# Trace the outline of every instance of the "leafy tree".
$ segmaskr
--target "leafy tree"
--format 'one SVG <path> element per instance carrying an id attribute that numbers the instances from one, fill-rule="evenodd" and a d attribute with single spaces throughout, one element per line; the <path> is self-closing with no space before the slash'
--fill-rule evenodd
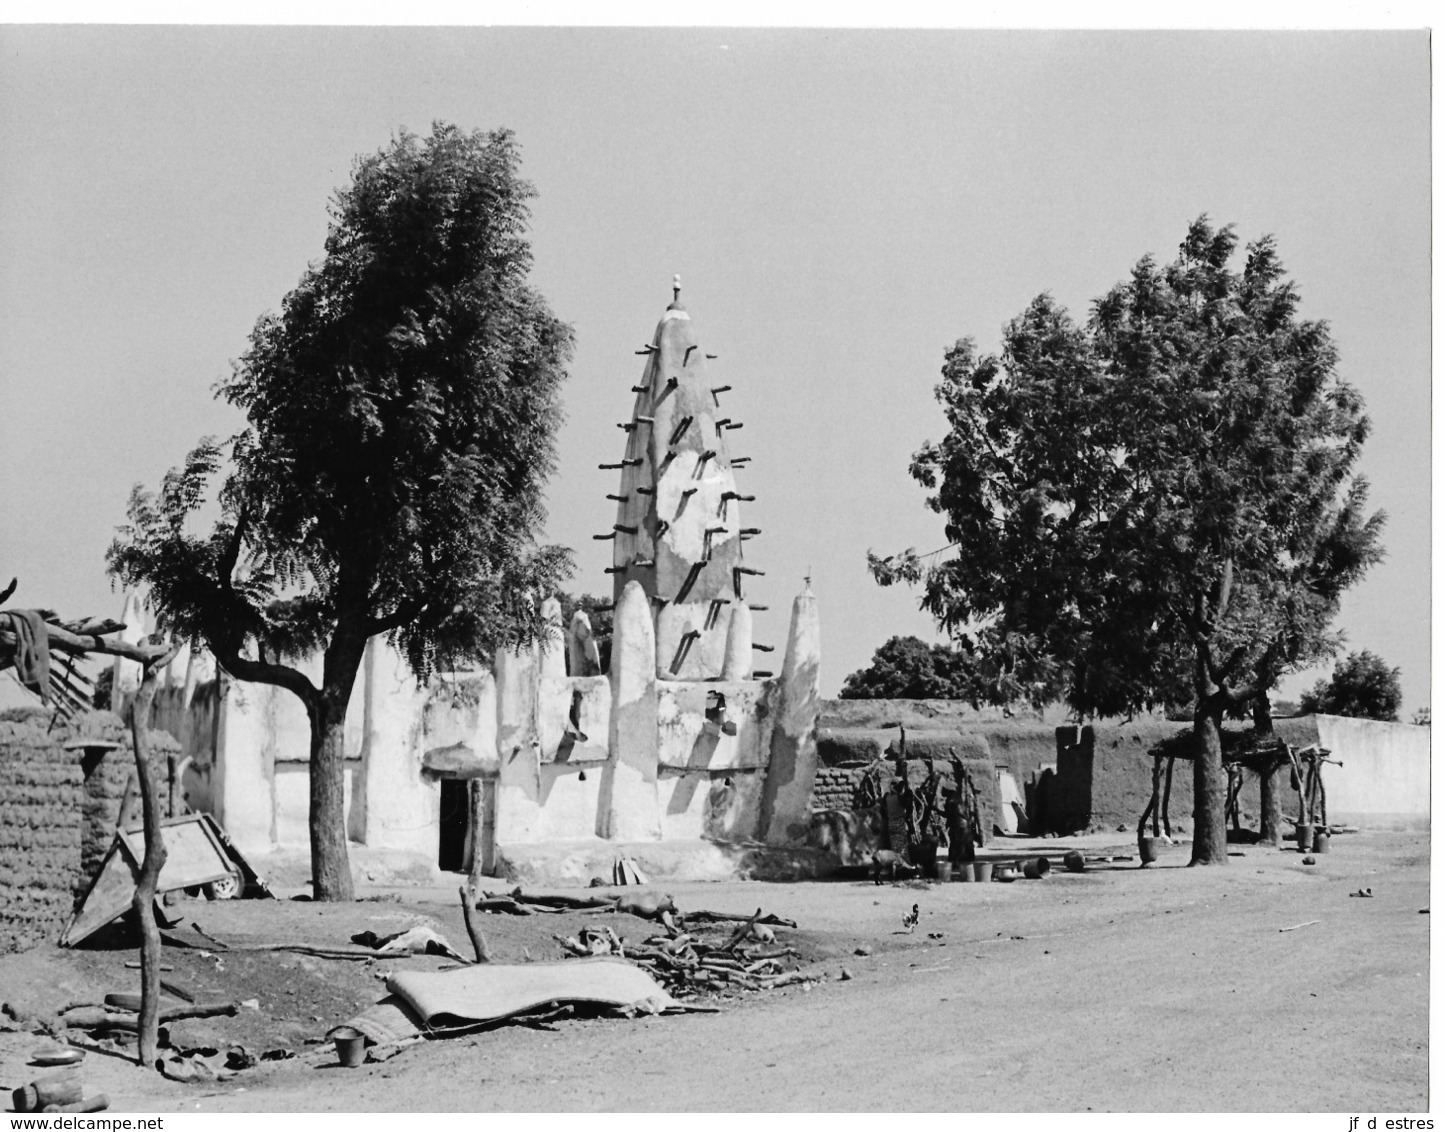
<path id="1" fill-rule="evenodd" d="M 1412 717 L 1411 721 L 1412 725 L 1429 727 L 1431 724 L 1431 708 L 1427 706 L 1416 710 Z"/>
<path id="2" fill-rule="evenodd" d="M 1045 294 L 1005 327 L 1002 355 L 981 357 L 967 338 L 948 350 L 938 395 L 950 427 L 944 440 L 920 448 L 909 469 L 942 515 L 958 556 L 929 565 L 912 553 L 869 561 L 879 582 L 921 581 L 923 604 L 942 628 L 996 660 L 1039 703 L 1060 692 L 1080 714 L 1111 715 L 1190 704 L 1197 744 L 1193 864 L 1226 863 L 1221 719 L 1269 690 L 1280 674 L 1328 654 L 1338 643 L 1327 630 L 1341 592 L 1375 559 L 1382 514 L 1364 518 L 1365 483 L 1350 477 L 1369 428 L 1359 395 L 1335 373 L 1336 353 L 1325 323 L 1298 318 L 1298 296 L 1267 237 L 1249 245 L 1242 271 L 1230 270 L 1236 237 L 1201 218 L 1191 226 L 1175 261 L 1161 268 L 1148 256 L 1095 304 L 1088 325 L 1079 326 Z"/>
<path id="3" fill-rule="evenodd" d="M 1402 694 L 1400 684 L 1400 668 L 1389 668 L 1382 659 L 1367 649 L 1350 655 L 1335 665 L 1331 680 L 1318 680 L 1313 688 L 1301 696 L 1301 708 L 1304 713 L 1319 713 L 1386 721 L 1398 721 Z"/>
<path id="4" fill-rule="evenodd" d="M 1273 726 L 1268 694 L 1283 674 L 1318 664 L 1338 651 L 1343 635 L 1331 629 L 1345 591 L 1361 579 L 1366 570 L 1384 555 L 1377 540 L 1385 522 L 1383 511 L 1366 516 L 1367 486 L 1356 478 L 1338 503 L 1326 502 L 1315 512 L 1302 517 L 1291 551 L 1287 582 L 1275 612 L 1273 636 L 1253 657 L 1255 695 L 1246 702 L 1237 702 L 1226 713 L 1243 717 L 1247 707 L 1258 738 L 1273 737 Z M 1284 829 L 1276 774 L 1288 761 L 1282 753 L 1273 762 L 1260 765 L 1261 799 L 1260 840 L 1277 845 Z"/>
<path id="5" fill-rule="evenodd" d="M 894 636 L 876 650 L 869 666 L 847 676 L 839 695 L 843 699 L 948 699 L 965 700 L 977 706 L 980 700 L 987 698 L 983 684 L 968 657 L 957 649 L 943 644 L 930 645 L 913 636 Z"/>
<path id="6" fill-rule="evenodd" d="M 542 485 L 553 466 L 553 440 L 572 334 L 528 283 L 531 254 L 525 233 L 532 187 L 519 177 L 519 152 L 510 131 L 468 133 L 438 122 L 424 139 L 403 131 L 384 149 L 355 161 L 350 184 L 335 194 L 323 259 L 309 267 L 278 313 L 262 316 L 219 395 L 245 412 L 249 425 L 228 444 L 231 463 L 219 492 L 221 517 L 206 534 L 192 534 L 188 526 L 224 461 L 223 446 L 205 438 L 154 494 L 137 487 L 108 558 L 111 573 L 126 585 L 146 585 L 162 628 L 206 645 L 231 676 L 287 688 L 305 703 L 311 724 L 310 833 L 315 898 L 349 899 L 352 893 L 343 810 L 344 716 L 368 639 L 388 633 L 422 680 L 436 664 L 483 658 L 500 644 L 530 639 L 539 629 L 532 594 L 550 592 L 569 568 L 569 552 L 535 542 L 543 520 Z M 314 648 L 325 656 L 319 685 L 287 660 Z"/>

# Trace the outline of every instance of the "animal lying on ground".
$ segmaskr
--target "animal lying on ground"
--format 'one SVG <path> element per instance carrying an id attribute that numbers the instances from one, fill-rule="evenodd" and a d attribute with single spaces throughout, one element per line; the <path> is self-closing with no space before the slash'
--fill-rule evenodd
<path id="1" fill-rule="evenodd" d="M 873 878 L 876 885 L 881 885 L 884 869 L 888 870 L 890 880 L 896 880 L 900 873 L 906 876 L 915 876 L 919 871 L 917 867 L 906 863 L 898 853 L 892 850 L 880 849 L 873 854 Z"/>

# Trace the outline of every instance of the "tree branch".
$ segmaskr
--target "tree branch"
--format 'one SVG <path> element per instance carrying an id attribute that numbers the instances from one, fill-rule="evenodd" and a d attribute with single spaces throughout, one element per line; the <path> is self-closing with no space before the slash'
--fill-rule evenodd
<path id="1" fill-rule="evenodd" d="M 241 655 L 238 643 L 231 634 L 218 634 L 211 631 L 216 627 L 207 624 L 205 636 L 217 663 L 229 674 L 239 680 L 273 685 L 291 691 L 306 705 L 309 712 L 320 691 L 304 673 L 287 666 L 246 658 Z"/>
<path id="2" fill-rule="evenodd" d="M 1217 683 L 1222 684 L 1227 680 L 1247 654 L 1248 650 L 1247 646 L 1241 645 L 1236 648 L 1225 662 L 1217 668 L 1215 679 Z"/>
<path id="3" fill-rule="evenodd" d="M 228 594 L 233 594 L 232 576 L 237 563 L 242 546 L 249 513 L 247 506 L 243 504 L 238 516 L 232 537 L 217 563 L 218 581 Z"/>
<path id="4" fill-rule="evenodd" d="M 1267 689 L 1268 685 L 1262 680 L 1256 677 L 1248 683 L 1236 688 L 1221 688 L 1220 691 L 1230 703 L 1234 704 L 1248 701 Z"/>
<path id="5" fill-rule="evenodd" d="M 158 645 L 133 644 L 119 640 L 107 640 L 98 635 L 76 633 L 53 623 L 47 623 L 46 628 L 50 648 L 74 655 L 84 655 L 90 653 L 101 653 L 119 656 L 146 665 L 165 655 L 171 646 L 162 644 Z M 10 646 L 12 650 L 15 642 L 14 634 L 0 628 L 0 645 Z"/>
<path id="6" fill-rule="evenodd" d="M 419 599 L 410 599 L 401 603 L 391 614 L 382 617 L 370 619 L 366 624 L 366 634 L 367 638 L 386 633 L 410 623 L 424 611 L 426 603 Z"/>
<path id="7" fill-rule="evenodd" d="M 1222 573 L 1217 586 L 1217 597 L 1213 620 L 1216 625 L 1224 620 L 1231 602 L 1234 570 L 1233 556 L 1224 558 Z"/>
<path id="8" fill-rule="evenodd" d="M 1193 615 L 1187 619 L 1186 623 L 1197 648 L 1208 651 L 1210 636 L 1212 632 L 1212 626 L 1207 617 L 1205 594 L 1201 591 L 1195 594 Z"/>
<path id="9" fill-rule="evenodd" d="M 126 628 L 125 623 L 109 618 L 97 618 L 92 617 L 71 620 L 52 622 L 71 633 L 81 636 L 101 636 L 121 631 Z"/>

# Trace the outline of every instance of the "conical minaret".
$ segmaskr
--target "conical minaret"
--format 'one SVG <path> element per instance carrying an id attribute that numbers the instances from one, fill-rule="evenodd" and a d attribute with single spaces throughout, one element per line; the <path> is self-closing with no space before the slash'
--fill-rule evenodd
<path id="1" fill-rule="evenodd" d="M 601 466 L 621 470 L 616 524 L 611 534 L 598 537 L 614 539 L 614 600 L 619 600 L 626 582 L 637 580 L 651 601 L 656 623 L 657 672 L 660 679 L 722 679 L 734 608 L 745 607 L 747 578 L 762 573 L 745 563 L 742 542 L 759 532 L 743 527 L 740 505 L 753 497 L 739 493 L 733 470 L 748 461 L 731 457 L 727 436 L 742 425 L 727 416 L 721 401 L 730 386 L 710 384 L 707 364 L 714 358 L 702 350 L 688 312 L 679 301 L 680 284 L 674 276 L 674 296 L 643 353 L 646 359 L 631 419 L 620 426 L 628 433 L 622 464 Z M 745 647 L 735 631 L 733 650 L 751 646 L 749 621 Z"/>

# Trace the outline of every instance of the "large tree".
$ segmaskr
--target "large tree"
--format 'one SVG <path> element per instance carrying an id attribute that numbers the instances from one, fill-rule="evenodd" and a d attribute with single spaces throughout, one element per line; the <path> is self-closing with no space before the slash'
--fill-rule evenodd
<path id="1" fill-rule="evenodd" d="M 1260 753 L 1280 747 L 1274 740 L 1269 694 L 1283 674 L 1312 666 L 1335 654 L 1341 645 L 1344 635 L 1332 629 L 1344 592 L 1362 578 L 1366 570 L 1384 555 L 1378 539 L 1385 520 L 1383 511 L 1366 515 L 1367 491 L 1364 482 L 1356 478 L 1337 504 L 1325 505 L 1302 522 L 1296 536 L 1289 575 L 1273 619 L 1274 636 L 1253 655 L 1255 695 L 1246 703 L 1238 703 L 1229 714 L 1243 716 L 1247 711 L 1253 721 Z M 1281 752 L 1259 764 L 1261 796 L 1260 841 L 1277 845 L 1284 831 L 1276 773 L 1289 761 Z"/>
<path id="2" fill-rule="evenodd" d="M 943 514 L 956 557 L 928 564 L 910 554 L 871 561 L 879 581 L 921 580 L 924 604 L 941 626 L 999 660 L 1037 700 L 1060 692 L 1081 715 L 1113 715 L 1160 706 L 1191 706 L 1196 738 L 1193 864 L 1226 863 L 1221 720 L 1260 697 L 1284 672 L 1314 661 L 1338 645 L 1328 630 L 1341 591 L 1380 555 L 1376 540 L 1383 516 L 1364 516 L 1365 484 L 1352 473 L 1369 428 L 1358 393 L 1336 373 L 1337 354 L 1325 323 L 1299 318 L 1297 290 L 1285 275 L 1269 236 L 1250 244 L 1241 270 L 1231 269 L 1236 237 L 1202 218 L 1192 224 L 1175 260 L 1161 267 L 1148 257 L 1097 302 L 1085 327 L 1043 295 L 1005 328 L 1002 355 L 981 357 L 967 338 L 949 349 L 937 395 L 947 414 L 949 434 L 916 453 L 910 472 L 934 493 L 928 505 Z"/>
<path id="3" fill-rule="evenodd" d="M 146 586 L 162 627 L 208 647 L 231 676 L 288 688 L 304 703 L 310 720 L 310 836 L 315 898 L 348 900 L 352 894 L 343 805 L 344 718 L 367 640 L 389 633 L 422 680 L 435 664 L 483 658 L 500 643 L 524 639 L 538 630 L 533 595 L 552 591 L 569 568 L 567 551 L 537 544 L 571 335 L 527 280 L 532 257 L 525 234 L 533 188 L 519 176 L 519 152 L 510 132 L 476 133 L 437 123 L 426 139 L 402 131 L 386 148 L 355 161 L 350 184 L 335 193 L 325 251 L 275 313 L 262 316 L 219 395 L 245 412 L 248 426 L 226 446 L 204 439 L 155 494 L 137 487 L 109 559 L 110 571 L 125 584 Z M 205 534 L 190 529 L 229 448 L 230 464 L 219 492 L 220 517 Z M 319 685 L 289 660 L 317 648 L 324 657 Z"/>
<path id="4" fill-rule="evenodd" d="M 1321 713 L 1386 721 L 1398 721 L 1401 699 L 1400 668 L 1390 668 L 1383 659 L 1368 650 L 1351 654 L 1336 664 L 1329 680 L 1320 680 L 1302 696 L 1300 707 L 1304 713 Z"/>
<path id="5" fill-rule="evenodd" d="M 983 700 L 990 699 L 989 690 L 969 657 L 960 650 L 945 644 L 930 645 L 914 636 L 894 636 L 875 651 L 870 664 L 847 677 L 839 694 L 841 699 L 877 699 L 884 698 L 965 700 L 976 706 Z"/>

